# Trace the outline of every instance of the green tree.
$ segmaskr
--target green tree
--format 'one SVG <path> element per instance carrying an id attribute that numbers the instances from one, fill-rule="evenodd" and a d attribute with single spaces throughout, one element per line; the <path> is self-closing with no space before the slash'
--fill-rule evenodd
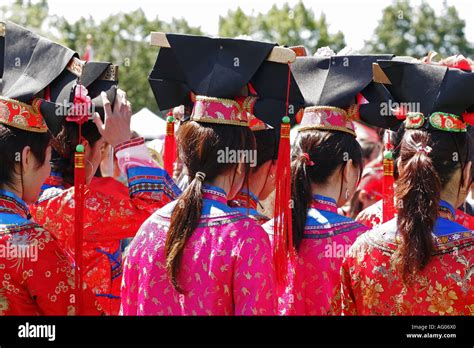
<path id="1" fill-rule="evenodd" d="M 49 9 L 48 5 L 47 0 L 42 0 L 34 3 L 30 0 L 26 1 L 22 0 L 16 0 L 10 5 L 4 5 L 0 6 L 0 18 L 8 19 L 22 26 L 27 27 L 34 29 L 38 29 L 42 28 L 43 23 L 48 16 Z"/>
<path id="2" fill-rule="evenodd" d="M 156 56 L 157 49 L 149 46 L 149 34 L 151 30 L 161 30 L 161 22 L 157 20 L 147 21 L 143 11 L 140 9 L 127 14 L 121 13 L 109 17 L 97 24 L 92 18 L 82 18 L 74 23 L 69 23 L 63 18 L 58 19 L 56 26 L 62 32 L 65 45 L 78 52 L 82 55 L 86 50 L 88 34 L 92 35 L 93 40 L 92 45 L 94 53 L 93 60 L 100 61 L 107 61 L 119 65 L 119 86 L 126 91 L 128 96 L 132 103 L 134 111 L 139 111 L 143 106 L 157 111 L 156 104 L 147 80 L 148 73 L 153 65 L 153 60 Z"/>
<path id="3" fill-rule="evenodd" d="M 399 55 L 409 55 L 418 57 L 426 55 L 430 51 L 435 51 L 444 56 L 454 55 L 459 53 L 467 56 L 474 53 L 474 45 L 466 40 L 464 31 L 465 23 L 459 16 L 455 6 L 449 6 L 444 2 L 442 14 L 438 16 L 425 0 L 417 7 L 411 6 L 408 0 L 397 0 L 391 5 L 385 8 L 381 19 L 374 32 L 373 38 L 366 42 L 365 51 L 373 53 L 393 53 Z"/>
<path id="4" fill-rule="evenodd" d="M 59 18 L 55 25 L 63 34 L 64 44 L 82 54 L 84 53 L 87 45 L 87 34 L 92 35 L 93 39 L 94 60 L 111 62 L 119 66 L 119 86 L 126 91 L 128 96 L 132 103 L 135 112 L 146 106 L 157 113 L 158 109 L 154 97 L 148 82 L 147 77 L 153 66 L 158 52 L 158 48 L 150 46 L 150 31 L 159 31 L 193 34 L 203 34 L 199 28 L 189 26 L 186 20 L 173 18 L 170 24 L 156 18 L 148 20 L 141 8 L 129 13 L 121 13 L 112 15 L 97 24 L 92 18 L 82 18 L 74 23 L 69 23 L 63 18 Z"/>
<path id="5" fill-rule="evenodd" d="M 126 91 L 135 111 L 139 111 L 142 107 L 147 107 L 157 113 L 158 109 L 154 97 L 148 82 L 147 77 L 153 66 L 158 52 L 158 48 L 150 46 L 150 31 L 157 31 L 203 35 L 201 28 L 190 26 L 185 19 L 178 19 L 174 18 L 168 23 L 155 18 L 150 20 L 145 15 L 142 9 L 127 13 L 120 13 L 111 15 L 99 23 L 91 17 L 86 18 L 82 17 L 72 24 L 63 17 L 57 16 L 47 16 L 49 11 L 47 0 L 32 1 L 17 0 L 9 5 L 0 6 L 0 15 L 4 18 L 31 29 L 50 39 L 57 41 L 77 52 L 82 56 L 86 50 L 88 34 L 92 35 L 93 41 L 94 61 L 107 61 L 119 65 L 119 86 Z"/>
<path id="6" fill-rule="evenodd" d="M 249 15 L 245 14 L 239 7 L 234 11 L 229 11 L 225 17 L 219 17 L 219 36 L 234 37 L 242 35 L 250 36 L 254 39 L 267 41 L 278 42 L 279 44 L 291 46 L 298 45 L 303 45 L 313 53 L 318 47 L 328 46 L 336 51 L 342 49 L 345 45 L 344 35 L 340 31 L 335 34 L 330 34 L 328 30 L 328 25 L 325 15 L 323 14 L 316 20 L 314 13 L 311 9 L 306 8 L 301 0 L 292 8 L 287 2 L 280 8 L 275 5 L 266 13 L 253 14 Z"/>

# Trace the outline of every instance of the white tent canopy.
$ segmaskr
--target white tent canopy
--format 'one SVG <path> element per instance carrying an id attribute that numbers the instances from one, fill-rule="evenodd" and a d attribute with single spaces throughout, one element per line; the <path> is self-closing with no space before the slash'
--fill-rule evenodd
<path id="1" fill-rule="evenodd" d="M 143 108 L 133 115 L 131 121 L 131 129 L 136 132 L 141 136 L 148 140 L 157 139 L 161 139 L 165 137 L 166 131 L 166 121 L 151 111 L 147 108 Z"/>

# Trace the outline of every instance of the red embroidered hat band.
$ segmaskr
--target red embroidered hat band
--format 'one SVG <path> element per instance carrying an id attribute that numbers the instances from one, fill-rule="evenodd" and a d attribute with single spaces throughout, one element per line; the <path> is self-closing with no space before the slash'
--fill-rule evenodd
<path id="1" fill-rule="evenodd" d="M 251 113 L 252 107 L 256 100 L 254 97 L 240 97 L 236 100 L 201 96 L 195 96 L 195 102 L 191 116 L 191 120 L 199 122 L 223 124 L 249 127 L 249 113 Z"/>
<path id="2" fill-rule="evenodd" d="M 337 107 L 325 106 L 306 107 L 298 131 L 311 130 L 311 129 L 333 131 L 340 131 L 348 133 L 355 137 L 356 135 L 354 125 L 346 110 Z"/>
<path id="3" fill-rule="evenodd" d="M 32 105 L 27 104 L 16 100 L 0 96 L 0 123 L 9 126 L 17 128 L 22 130 L 39 133 L 47 133 L 48 128 L 40 111 L 40 105 L 42 100 L 38 99 L 34 99 Z"/>

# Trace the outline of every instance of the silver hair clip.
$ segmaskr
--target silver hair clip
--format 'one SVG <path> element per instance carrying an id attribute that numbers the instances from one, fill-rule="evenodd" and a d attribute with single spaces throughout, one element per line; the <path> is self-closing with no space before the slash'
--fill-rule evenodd
<path id="1" fill-rule="evenodd" d="M 201 181 L 204 181 L 206 176 L 206 174 L 202 172 L 196 172 L 195 177 L 197 179 Z"/>
<path id="2" fill-rule="evenodd" d="M 429 146 L 424 146 L 420 143 L 417 143 L 415 146 L 415 147 L 417 151 L 417 152 L 421 152 L 420 151 L 425 153 L 428 154 L 432 151 L 432 148 Z"/>

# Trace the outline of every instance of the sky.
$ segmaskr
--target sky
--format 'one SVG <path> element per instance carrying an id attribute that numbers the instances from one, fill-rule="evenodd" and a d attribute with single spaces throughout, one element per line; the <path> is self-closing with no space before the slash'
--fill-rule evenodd
<path id="1" fill-rule="evenodd" d="M 83 0 L 74 2 L 61 0 L 49 0 L 50 13 L 64 16 L 70 21 L 74 21 L 83 16 L 91 16 L 98 20 L 104 19 L 110 14 L 131 11 L 141 7 L 147 16 L 153 18 L 157 15 L 162 20 L 168 21 L 174 17 L 186 19 L 190 25 L 199 26 L 206 34 L 217 35 L 219 16 L 225 15 L 230 10 L 235 10 L 238 6 L 246 13 L 253 13 L 266 12 L 276 3 L 280 8 L 286 1 L 291 5 L 296 4 L 299 0 L 176 0 Z M 357 1 L 343 0 L 303 0 L 305 6 L 311 8 L 318 18 L 322 11 L 326 14 L 330 32 L 334 33 L 339 30 L 343 32 L 348 46 L 356 50 L 361 49 L 365 40 L 369 40 L 382 15 L 382 10 L 393 2 L 390 0 L 361 0 Z M 465 20 L 466 24 L 465 32 L 468 40 L 474 43 L 474 0 L 447 0 L 448 4 L 456 7 L 461 18 Z M 443 5 L 443 0 L 430 0 L 429 3 L 439 15 Z M 419 5 L 422 0 L 411 0 L 412 5 Z"/>

